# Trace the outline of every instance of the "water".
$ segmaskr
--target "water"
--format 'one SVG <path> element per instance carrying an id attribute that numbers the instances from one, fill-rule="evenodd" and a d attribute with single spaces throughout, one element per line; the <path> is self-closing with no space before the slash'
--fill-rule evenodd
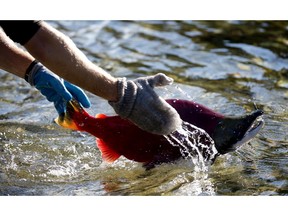
<path id="1" fill-rule="evenodd" d="M 191 124 L 187 122 L 183 122 L 181 130 L 179 129 L 171 134 L 166 136 L 165 137 L 171 145 L 175 146 L 179 148 L 183 158 L 190 162 L 196 167 L 193 167 L 195 172 L 203 171 L 207 173 L 209 166 L 216 157 L 218 152 L 216 148 L 213 140 L 206 131 Z"/>
<path id="2" fill-rule="evenodd" d="M 287 22 L 246 21 L 105 21 L 50 21 L 49 23 L 67 34 L 87 56 L 91 60 L 115 76 L 123 76 L 133 78 L 162 72 L 174 78 L 175 84 L 156 91 L 166 98 L 179 98 L 193 100 L 226 115 L 240 115 L 254 110 L 254 103 L 264 111 L 265 126 L 253 140 L 235 152 L 219 157 L 213 165 L 203 171 L 190 160 L 181 160 L 174 164 L 164 164 L 146 172 L 140 164 L 121 158 L 113 164 L 102 163 L 100 151 L 95 147 L 95 138 L 87 134 L 63 129 L 52 123 L 57 114 L 52 104 L 48 102 L 34 89 L 30 87 L 22 80 L 0 70 L 0 77 L 0 191 L 0 195 L 97 195 L 101 196 L 112 195 L 161 195 L 165 196 L 182 195 L 186 196 L 195 195 L 288 195 L 287 139 L 288 121 L 287 99 L 288 77 L 288 41 Z M 101 113 L 112 115 L 113 111 L 106 101 L 88 93 L 93 106 L 87 111 L 92 114 Z"/>

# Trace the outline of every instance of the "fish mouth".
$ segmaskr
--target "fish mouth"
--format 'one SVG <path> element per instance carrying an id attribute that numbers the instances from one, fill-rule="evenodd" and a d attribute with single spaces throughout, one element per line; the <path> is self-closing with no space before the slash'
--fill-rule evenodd
<path id="1" fill-rule="evenodd" d="M 234 151 L 247 142 L 256 136 L 260 130 L 264 126 L 263 111 L 261 110 L 256 110 L 251 113 L 247 115 L 239 117 L 229 117 L 225 118 L 219 122 L 214 131 L 211 137 L 215 142 L 215 146 L 217 150 L 220 154 L 225 154 Z"/>
<path id="2" fill-rule="evenodd" d="M 255 137 L 258 133 L 263 127 L 265 123 L 263 118 L 264 117 L 260 116 L 259 117 L 258 116 L 244 135 L 242 139 L 237 142 L 233 145 L 233 151 L 237 149 L 244 144 L 248 142 Z"/>

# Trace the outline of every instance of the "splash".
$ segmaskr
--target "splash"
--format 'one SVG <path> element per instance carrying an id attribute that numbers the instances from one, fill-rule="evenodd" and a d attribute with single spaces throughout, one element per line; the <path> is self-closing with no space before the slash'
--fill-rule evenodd
<path id="1" fill-rule="evenodd" d="M 182 127 L 173 133 L 165 137 L 171 145 L 179 147 L 181 153 L 183 158 L 187 161 L 191 161 L 194 166 L 193 168 L 193 172 L 189 172 L 185 174 L 189 179 L 191 178 L 194 180 L 187 180 L 187 183 L 183 184 L 174 194 L 197 195 L 215 195 L 215 191 L 214 186 L 211 182 L 208 176 L 209 165 L 214 161 L 218 153 L 213 140 L 206 131 L 191 124 L 187 122 L 183 122 Z"/>
<path id="2" fill-rule="evenodd" d="M 187 122 L 183 122 L 182 127 L 176 131 L 169 135 L 165 136 L 167 140 L 171 145 L 179 147 L 181 153 L 183 158 L 191 161 L 195 166 L 195 171 L 202 172 L 207 172 L 209 167 L 209 162 L 214 161 L 218 153 L 216 149 L 215 144 L 213 140 L 206 131 L 191 124 Z"/>

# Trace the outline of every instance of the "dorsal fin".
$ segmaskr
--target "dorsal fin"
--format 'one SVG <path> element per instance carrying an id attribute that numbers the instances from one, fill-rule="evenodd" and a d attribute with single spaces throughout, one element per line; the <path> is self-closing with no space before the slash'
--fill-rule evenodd
<path id="1" fill-rule="evenodd" d="M 106 118 L 108 117 L 104 114 L 100 113 L 98 115 L 97 113 L 95 117 L 98 118 Z"/>
<path id="2" fill-rule="evenodd" d="M 116 152 L 112 149 L 101 139 L 97 138 L 96 141 L 97 141 L 97 145 L 102 154 L 103 161 L 104 160 L 108 162 L 113 162 L 118 159 L 121 155 L 120 154 Z"/>

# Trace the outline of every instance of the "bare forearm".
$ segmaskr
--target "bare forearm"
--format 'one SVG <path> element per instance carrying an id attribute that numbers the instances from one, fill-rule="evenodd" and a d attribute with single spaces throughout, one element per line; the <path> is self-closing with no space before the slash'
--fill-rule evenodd
<path id="1" fill-rule="evenodd" d="M 102 69 L 91 62 L 85 56 L 75 45 L 70 39 L 43 21 L 41 28 L 38 31 L 25 45 L 26 49 L 38 60 L 48 68 L 55 73 L 66 80 L 96 95 L 108 100 L 117 100 L 117 88 L 116 79 Z"/>
<path id="2" fill-rule="evenodd" d="M 26 70 L 31 63 L 34 59 L 31 55 L 23 50 L 16 46 L 14 42 L 8 38 L 4 32 L 0 29 L 0 68 L 4 70 L 12 73 L 22 78 L 24 78 L 24 77 Z"/>

